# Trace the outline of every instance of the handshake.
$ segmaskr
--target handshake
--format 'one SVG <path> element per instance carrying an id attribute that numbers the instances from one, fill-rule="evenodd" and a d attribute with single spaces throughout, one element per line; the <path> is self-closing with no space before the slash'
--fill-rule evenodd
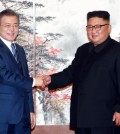
<path id="1" fill-rule="evenodd" d="M 34 78 L 34 86 L 39 87 L 42 89 L 45 89 L 46 86 L 51 83 L 51 76 L 49 75 L 45 75 L 43 76 L 39 76 Z"/>

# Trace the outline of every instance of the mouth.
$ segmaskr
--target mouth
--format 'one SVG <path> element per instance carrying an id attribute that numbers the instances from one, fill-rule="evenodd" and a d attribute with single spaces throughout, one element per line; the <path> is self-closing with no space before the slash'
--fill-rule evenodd
<path id="1" fill-rule="evenodd" d="M 17 35 L 16 33 L 7 33 L 7 35 L 13 37 Z"/>
<path id="2" fill-rule="evenodd" d="M 98 38 L 98 35 L 92 35 L 92 38 Z"/>

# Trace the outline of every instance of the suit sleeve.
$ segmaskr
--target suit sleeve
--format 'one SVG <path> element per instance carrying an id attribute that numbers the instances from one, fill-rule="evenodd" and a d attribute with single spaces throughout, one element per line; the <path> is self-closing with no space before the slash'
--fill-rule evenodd
<path id="1" fill-rule="evenodd" d="M 33 96 L 32 89 L 29 93 L 28 91 L 29 100 L 29 104 L 30 112 L 34 112 L 34 105 Z"/>
<path id="2" fill-rule="evenodd" d="M 28 91 L 29 100 L 29 104 L 30 112 L 34 112 L 34 103 L 33 98 L 32 85 L 29 92 Z M 22 48 L 21 52 L 22 50 L 22 55 L 23 55 L 25 59 L 24 60 L 24 68 L 25 72 L 24 70 L 24 76 L 25 76 L 29 78 L 30 77 L 29 74 L 28 68 L 27 61 L 24 49 L 22 47 L 21 50 Z"/>
<path id="3" fill-rule="evenodd" d="M 70 65 L 69 67 L 58 73 L 51 75 L 51 84 L 48 85 L 48 89 L 53 89 L 62 88 L 72 83 L 72 71 L 71 73 L 72 66 Z"/>
<path id="4" fill-rule="evenodd" d="M 117 86 L 117 101 L 114 107 L 114 111 L 117 112 L 119 112 L 120 114 L 120 52 L 118 52 L 117 58 L 115 64 L 116 62 L 115 67 L 116 67 L 115 70 L 116 76 L 117 84 L 116 88 Z M 118 50 L 120 50 L 119 48 Z"/>
<path id="5" fill-rule="evenodd" d="M 48 85 L 48 88 L 49 90 L 52 89 L 62 88 L 68 85 L 73 83 L 74 79 L 73 78 L 75 74 L 75 70 L 74 67 L 78 65 L 79 61 L 78 63 L 80 50 L 79 47 L 76 52 L 75 57 L 72 62 L 71 65 L 70 65 L 62 71 L 55 74 L 51 75 L 51 84 Z"/>

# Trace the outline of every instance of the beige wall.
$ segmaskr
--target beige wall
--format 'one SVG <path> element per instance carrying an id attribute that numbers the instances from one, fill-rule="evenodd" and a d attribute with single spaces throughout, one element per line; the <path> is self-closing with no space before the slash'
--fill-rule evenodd
<path id="1" fill-rule="evenodd" d="M 74 131 L 69 129 L 69 126 L 65 125 L 59 125 L 61 126 L 57 125 L 57 126 L 52 125 L 50 126 L 37 126 L 32 132 L 32 134 L 74 134 Z"/>

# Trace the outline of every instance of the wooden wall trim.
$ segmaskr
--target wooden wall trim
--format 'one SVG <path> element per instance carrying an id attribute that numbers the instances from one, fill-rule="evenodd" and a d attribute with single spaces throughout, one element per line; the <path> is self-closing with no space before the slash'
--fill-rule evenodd
<path id="1" fill-rule="evenodd" d="M 36 127 L 32 132 L 32 134 L 74 134 L 74 132 L 72 129 L 71 131 L 68 125 L 46 125 L 48 126 L 44 125 L 46 126 L 36 126 Z"/>

